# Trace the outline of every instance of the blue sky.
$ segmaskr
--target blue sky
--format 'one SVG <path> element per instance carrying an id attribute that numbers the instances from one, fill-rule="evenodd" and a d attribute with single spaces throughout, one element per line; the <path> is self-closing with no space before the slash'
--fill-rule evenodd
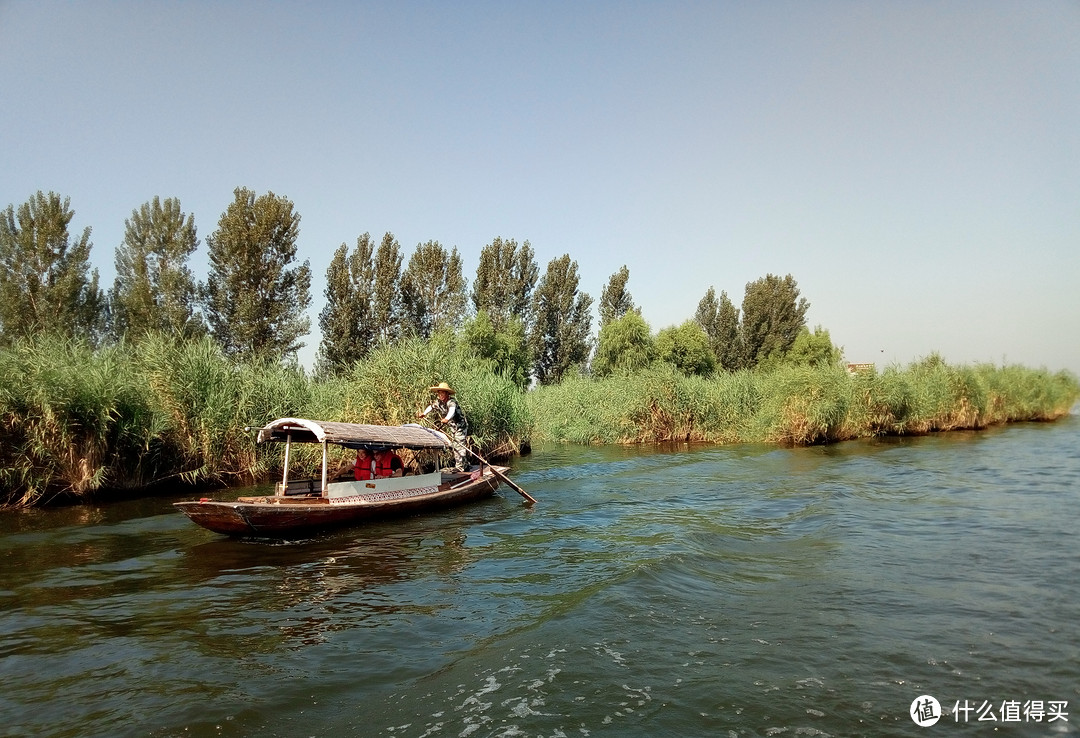
<path id="1" fill-rule="evenodd" d="M 0 0 L 0 206 L 19 205 L 40 189 L 70 197 L 75 233 L 92 226 L 93 258 L 106 288 L 112 283 L 114 253 L 132 211 L 155 196 L 179 198 L 206 241 L 238 186 L 289 197 L 302 217 L 299 248 L 313 269 L 312 333 L 300 359 L 313 360 L 326 268 L 335 248 L 365 232 L 395 234 L 407 255 L 428 239 L 460 250 L 471 283 L 482 247 L 498 236 L 532 243 L 540 267 L 567 252 L 579 265 L 581 288 L 597 299 L 611 274 L 628 265 L 630 291 L 654 331 L 690 318 L 710 285 L 740 303 L 746 283 L 768 274 L 792 274 L 811 305 L 807 322 L 825 327 L 850 361 L 906 364 L 937 350 L 951 363 L 1004 362 L 1080 372 L 1080 4 L 1073 2 L 460 2 L 456 3 L 84 2 Z M 191 264 L 200 279 L 206 276 L 205 242 Z"/>

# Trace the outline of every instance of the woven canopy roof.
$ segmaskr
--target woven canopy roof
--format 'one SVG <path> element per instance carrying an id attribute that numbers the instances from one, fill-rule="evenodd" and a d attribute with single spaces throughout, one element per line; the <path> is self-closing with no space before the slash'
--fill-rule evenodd
<path id="1" fill-rule="evenodd" d="M 270 423 L 258 430 L 257 443 L 289 440 L 296 443 L 329 443 L 350 448 L 365 448 L 449 449 L 449 439 L 441 432 L 418 425 L 388 426 L 320 421 L 297 418 L 281 418 Z"/>

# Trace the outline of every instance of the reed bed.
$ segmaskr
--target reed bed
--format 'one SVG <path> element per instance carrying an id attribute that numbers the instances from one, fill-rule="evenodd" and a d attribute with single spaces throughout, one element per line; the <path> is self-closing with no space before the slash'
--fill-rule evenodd
<path id="1" fill-rule="evenodd" d="M 520 451 L 521 444 L 530 438 L 532 430 L 522 391 L 513 381 L 495 373 L 485 364 L 457 351 L 448 339 L 438 337 L 430 341 L 411 339 L 378 347 L 344 377 L 313 381 L 306 417 L 343 422 L 395 425 L 418 423 L 437 428 L 433 414 L 421 422 L 416 416 L 434 397 L 429 388 L 444 380 L 454 389 L 468 420 L 472 443 L 478 453 L 490 459 L 504 458 Z M 300 473 L 313 472 L 321 466 L 321 450 L 314 447 L 297 447 L 294 459 Z M 337 474 L 347 472 L 352 459 L 341 454 L 331 472 Z M 421 463 L 432 463 L 434 459 L 424 459 Z"/>
<path id="2" fill-rule="evenodd" d="M 0 370 L 7 379 L 0 391 L 0 417 L 6 437 L 0 447 L 0 503 L 17 506 L 37 504 L 58 496 L 89 498 L 98 490 L 141 490 L 173 479 L 191 485 L 249 482 L 264 477 L 270 464 L 254 451 L 244 426 L 272 415 L 287 415 L 306 407 L 309 388 L 302 371 L 278 365 L 234 365 L 211 339 L 177 342 L 162 336 L 151 336 L 134 345 L 122 343 L 96 350 L 77 340 L 37 335 L 0 352 Z"/>
<path id="3" fill-rule="evenodd" d="M 278 463 L 274 456 L 255 452 L 248 426 L 260 426 L 268 419 L 298 415 L 309 405 L 310 393 L 309 381 L 300 368 L 267 362 L 234 364 L 209 337 L 194 341 L 177 342 L 158 336 L 141 342 L 132 352 L 131 357 L 137 372 L 150 388 L 155 408 L 168 419 L 160 437 L 172 456 L 169 468 L 158 475 L 156 482 L 176 478 L 190 484 L 250 483 L 264 478 Z"/>
<path id="4" fill-rule="evenodd" d="M 446 380 L 458 392 L 477 451 L 493 460 L 517 453 L 533 440 L 576 443 L 741 442 L 805 445 L 882 435 L 910 435 L 1020 421 L 1052 420 L 1068 413 L 1080 396 L 1080 384 L 1072 374 L 1012 366 L 948 366 L 935 355 L 904 368 L 849 374 L 841 368 L 784 366 L 770 372 L 721 373 L 710 378 L 688 377 L 666 363 L 655 364 L 639 372 L 597 379 L 576 375 L 559 384 L 524 392 L 512 381 L 456 347 L 452 338 L 409 340 L 378 348 L 344 377 L 317 380 L 298 367 L 272 363 L 235 364 L 210 338 L 180 341 L 160 335 L 98 349 L 76 340 L 37 335 L 0 350 L 0 420 L 5 438 L 0 445 L 0 505 L 29 506 L 61 498 L 81 500 L 122 490 L 147 490 L 170 482 L 194 486 L 250 483 L 269 479 L 282 468 L 282 448 L 278 443 L 255 448 L 252 430 L 277 417 L 305 417 L 337 421 L 395 425 L 417 421 L 416 413 L 433 399 L 429 387 Z M 289 465 L 299 474 L 318 472 L 322 449 L 298 446 Z M 352 459 L 342 453 L 332 472 L 347 472 Z"/>
<path id="5" fill-rule="evenodd" d="M 41 336 L 23 341 L 0 354 L 0 420 L 5 438 L 0 446 L 0 487 L 8 504 L 29 505 L 66 490 L 81 496 L 108 483 L 118 488 L 139 485 L 155 475 L 153 465 L 161 450 L 156 435 L 164 427 L 164 419 L 155 411 L 148 392 L 135 381 L 119 347 L 95 352 L 86 344 L 71 340 Z"/>
<path id="6" fill-rule="evenodd" d="M 916 435 L 958 429 L 977 429 L 1004 422 L 1053 420 L 1070 412 L 1080 395 L 1080 385 L 1074 375 L 1014 366 L 948 366 L 935 355 L 904 369 L 897 367 L 853 374 L 834 366 L 784 366 L 768 372 L 723 373 L 709 378 L 687 377 L 671 367 L 655 366 L 637 373 L 597 380 L 575 377 L 557 386 L 539 388 L 527 396 L 537 440 L 578 443 L 627 443 L 684 441 L 808 445 L 884 435 Z"/>
<path id="7" fill-rule="evenodd" d="M 96 350 L 77 340 L 38 336 L 0 350 L 0 369 L 6 381 L 0 387 L 0 418 L 5 436 L 0 448 L 0 505 L 31 506 L 60 498 L 80 500 L 125 490 L 146 490 L 170 483 L 195 487 L 246 484 L 266 480 L 279 471 L 284 459 L 280 443 L 256 447 L 252 430 L 277 417 L 304 417 L 351 422 L 397 424 L 417 421 L 416 412 L 431 400 L 430 386 L 447 380 L 464 400 L 476 449 L 497 459 L 517 452 L 532 430 L 522 391 L 484 366 L 439 342 L 408 341 L 379 349 L 342 379 L 315 380 L 298 367 L 272 363 L 233 363 L 211 338 L 181 341 L 153 334 L 133 344 L 123 343 Z M 297 446 L 290 464 L 297 474 L 314 473 L 321 467 L 321 448 Z M 335 458 L 337 472 L 347 471 L 352 458 Z"/>

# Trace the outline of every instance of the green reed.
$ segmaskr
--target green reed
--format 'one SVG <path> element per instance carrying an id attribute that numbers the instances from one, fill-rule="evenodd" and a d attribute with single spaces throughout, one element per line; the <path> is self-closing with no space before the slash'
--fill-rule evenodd
<path id="1" fill-rule="evenodd" d="M 428 406 L 434 396 L 429 387 L 445 381 L 452 387 L 469 423 L 470 434 L 479 451 L 505 455 L 516 451 L 521 441 L 527 440 L 531 432 L 531 421 L 527 413 L 522 391 L 508 378 L 494 373 L 489 365 L 458 351 L 447 337 L 437 337 L 429 341 L 410 339 L 377 348 L 368 358 L 358 363 L 349 375 L 343 390 L 349 415 L 341 419 L 357 422 L 395 424 L 418 422 L 415 414 Z M 435 419 L 433 413 L 424 421 L 430 425 Z"/>
<path id="2" fill-rule="evenodd" d="M 539 388 L 527 397 L 534 417 L 536 440 L 585 443 L 685 441 L 771 443 L 805 445 L 884 435 L 910 435 L 957 429 L 976 429 L 1003 422 L 1054 419 L 1068 413 L 1080 395 L 1080 384 L 1073 375 L 1013 366 L 950 366 L 934 355 L 905 369 L 897 367 L 853 374 L 834 366 L 783 366 L 768 372 L 721 373 L 710 378 L 688 377 L 669 367 L 655 366 L 637 373 L 594 380 L 576 376 L 557 386 Z"/>
<path id="3" fill-rule="evenodd" d="M 5 503 L 30 504 L 65 489 L 81 496 L 107 483 L 117 488 L 137 486 L 154 475 L 155 432 L 162 428 L 162 419 L 155 411 L 145 388 L 134 381 L 119 346 L 95 352 L 87 344 L 71 339 L 42 335 L 22 341 L 0 353 L 0 415 L 5 437 L 0 445 L 0 485 Z M 114 454 L 123 454 L 123 462 L 114 459 Z"/>
<path id="4" fill-rule="evenodd" d="M 427 407 L 435 395 L 428 388 L 444 381 L 454 389 L 468 420 L 472 444 L 480 454 L 493 459 L 504 458 L 517 452 L 531 435 L 531 418 L 528 414 L 522 391 L 509 379 L 493 372 L 488 365 L 459 352 L 448 337 L 438 336 L 429 341 L 413 338 L 379 346 L 344 376 L 311 381 L 309 402 L 302 416 L 332 421 L 392 425 L 418 423 L 437 428 L 434 412 L 421 422 L 416 413 Z M 299 473 L 314 473 L 321 465 L 321 448 L 296 446 L 292 462 Z M 348 454 L 336 452 L 332 460 L 331 474 L 345 473 L 352 461 Z"/>
<path id="5" fill-rule="evenodd" d="M 0 421 L 6 438 L 0 446 L 0 505 L 33 505 L 61 496 L 83 499 L 116 490 L 142 490 L 173 481 L 196 486 L 264 481 L 281 472 L 282 445 L 255 446 L 253 429 L 277 417 L 294 417 L 390 425 L 417 422 L 416 413 L 433 399 L 429 387 L 444 380 L 457 390 L 477 451 L 496 460 L 515 453 L 532 440 L 583 443 L 647 443 L 677 441 L 812 444 L 883 435 L 909 435 L 1019 421 L 1052 420 L 1069 412 L 1080 396 L 1076 376 L 1016 366 L 949 366 L 935 354 L 910 366 L 850 374 L 838 367 L 781 367 L 769 372 L 721 373 L 710 378 L 687 377 L 670 365 L 660 363 L 636 373 L 597 380 L 580 375 L 528 392 L 455 346 L 452 338 L 412 339 L 378 348 L 341 378 L 315 379 L 298 367 L 274 363 L 235 363 L 209 338 L 180 341 L 161 335 L 97 349 L 76 340 L 37 335 L 0 350 Z M 298 445 L 289 464 L 296 474 L 316 474 L 321 464 L 321 448 Z M 348 453 L 332 458 L 333 474 L 347 472 L 351 461 Z"/>
<path id="6" fill-rule="evenodd" d="M 309 380 L 299 368 L 269 362 L 233 363 L 210 337 L 180 342 L 157 336 L 140 342 L 133 352 L 132 358 L 137 370 L 151 388 L 156 406 L 170 420 L 161 438 L 174 455 L 171 466 L 164 478 L 176 477 L 187 483 L 247 483 L 263 478 L 273 463 L 252 448 L 252 434 L 244 427 L 261 425 L 268 419 L 299 414 L 309 403 Z"/>
<path id="7" fill-rule="evenodd" d="M 531 433 L 531 422 L 521 390 L 480 363 L 456 351 L 449 342 L 411 340 L 378 349 L 344 378 L 315 380 L 296 367 L 275 363 L 235 363 L 209 338 L 179 341 L 155 334 L 135 342 L 95 349 L 83 342 L 39 336 L 0 350 L 0 370 L 7 380 L 0 388 L 0 417 L 7 436 L 0 448 L 0 505 L 35 505 L 59 496 L 85 500 L 100 492 L 151 488 L 166 482 L 193 485 L 248 484 L 278 474 L 284 459 L 280 443 L 255 447 L 253 429 L 280 416 L 381 424 L 417 423 L 416 412 L 432 399 L 428 387 L 445 380 L 458 390 L 477 449 L 498 459 L 516 452 Z M 290 465 L 297 474 L 315 474 L 321 466 L 321 448 L 296 446 Z M 346 453 L 332 459 L 336 473 L 346 471 L 351 461 Z"/>
<path id="8" fill-rule="evenodd" d="M 211 484 L 259 478 L 265 471 L 243 427 L 254 419 L 298 409 L 306 405 L 307 383 L 301 371 L 279 366 L 234 365 L 209 338 L 179 343 L 163 336 L 150 336 L 136 344 L 121 343 L 96 350 L 77 340 L 37 335 L 0 351 L 0 371 L 9 379 L 0 390 L 0 414 L 7 436 L 0 448 L 0 504 L 34 505 L 58 495 L 88 498 L 99 490 L 142 489 L 174 478 L 189 484 Z"/>

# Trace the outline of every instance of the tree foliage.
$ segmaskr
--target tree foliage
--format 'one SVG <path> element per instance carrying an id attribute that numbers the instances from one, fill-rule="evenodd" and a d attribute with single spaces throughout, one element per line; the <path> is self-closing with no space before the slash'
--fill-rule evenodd
<path id="1" fill-rule="evenodd" d="M 648 366 L 656 357 L 655 343 L 648 324 L 636 310 L 631 310 L 620 317 L 611 320 L 599 329 L 596 352 L 592 364 L 592 372 L 599 377 L 604 377 L 619 373 L 632 373 Z"/>
<path id="2" fill-rule="evenodd" d="M 739 336 L 739 313 L 725 292 L 717 300 L 714 288 L 710 287 L 698 305 L 695 316 L 695 320 L 708 336 L 710 346 L 720 367 L 728 371 L 734 371 L 740 367 L 742 354 Z"/>
<path id="3" fill-rule="evenodd" d="M 296 213 L 292 202 L 271 192 L 259 197 L 245 187 L 234 190 L 234 200 L 220 218 L 217 231 L 208 238 L 210 267 L 207 283 L 202 288 L 204 308 L 211 332 L 229 356 L 235 357 L 276 359 L 294 355 L 304 344 L 299 339 L 309 332 L 310 322 L 305 313 L 310 304 L 310 267 L 308 261 L 295 267 L 300 216 Z"/>
<path id="4" fill-rule="evenodd" d="M 511 380 L 519 387 L 524 388 L 529 384 L 529 355 L 523 321 L 517 316 L 513 316 L 502 328 L 496 328 L 485 310 L 479 310 L 474 317 L 466 321 L 461 332 L 461 346 L 470 355 L 478 359 L 488 362 L 494 372 Z"/>
<path id="5" fill-rule="evenodd" d="M 402 334 L 402 308 L 400 282 L 401 276 L 401 267 L 403 259 L 400 245 L 391 232 L 386 232 L 383 237 L 375 255 L 375 273 L 373 311 L 373 317 L 377 338 L 388 343 Z"/>
<path id="6" fill-rule="evenodd" d="M 704 331 L 712 342 L 717 334 L 717 316 L 719 308 L 719 303 L 716 297 L 714 288 L 710 286 L 706 293 L 699 302 L 695 314 L 695 320 Z"/>
<path id="7" fill-rule="evenodd" d="M 519 246 L 514 239 L 507 240 L 497 237 L 482 249 L 471 295 L 472 304 L 477 313 L 486 312 L 495 328 L 500 329 L 505 326 L 516 316 L 527 331 L 531 324 L 531 299 L 539 274 L 539 268 L 535 261 L 533 250 L 528 240 Z"/>
<path id="8" fill-rule="evenodd" d="M 714 345 L 714 350 L 719 366 L 725 370 L 731 372 L 740 368 L 743 351 L 740 334 L 739 311 L 731 301 L 726 292 L 722 292 L 720 299 L 716 323 L 717 339 Z"/>
<path id="9" fill-rule="evenodd" d="M 98 272 L 89 268 L 91 228 L 87 227 L 78 238 L 72 240 L 68 229 L 74 214 L 69 205 L 70 200 L 52 192 L 45 194 L 39 191 L 16 210 L 11 204 L 0 215 L 0 335 L 5 343 L 40 331 L 85 338 L 96 344 L 105 328 L 105 298 L 98 285 Z"/>
<path id="10" fill-rule="evenodd" d="M 800 298 L 797 283 L 790 274 L 783 278 L 768 273 L 764 278 L 747 284 L 742 306 L 742 322 L 740 330 L 743 366 L 750 368 L 755 367 L 774 353 L 781 355 L 788 351 L 805 322 L 805 314 L 810 304 L 804 298 Z"/>
<path id="11" fill-rule="evenodd" d="M 401 278 L 401 296 L 403 313 L 407 326 L 417 335 L 425 339 L 440 331 L 456 331 L 463 322 L 466 304 L 466 283 L 463 276 L 461 258 L 456 247 L 449 253 L 436 240 L 417 245 Z"/>
<path id="12" fill-rule="evenodd" d="M 327 270 L 325 291 L 326 303 L 320 314 L 319 323 L 322 335 L 318 361 L 319 374 L 339 375 L 346 371 L 356 362 L 364 358 L 374 346 L 377 338 L 377 327 L 374 320 L 375 273 L 373 259 L 374 244 L 368 232 L 358 237 L 355 247 L 351 252 L 344 243 L 338 248 Z"/>
<path id="13" fill-rule="evenodd" d="M 656 338 L 656 349 L 658 358 L 673 365 L 689 376 L 697 375 L 705 376 L 715 371 L 717 365 L 715 356 L 709 345 L 709 339 L 705 332 L 695 320 L 688 320 L 676 327 L 669 327 L 660 331 Z"/>
<path id="14" fill-rule="evenodd" d="M 800 329 L 792 345 L 783 358 L 783 363 L 800 366 L 839 366 L 843 360 L 843 350 L 833 344 L 828 330 L 823 329 L 820 325 L 815 327 L 812 332 L 804 325 Z"/>
<path id="15" fill-rule="evenodd" d="M 601 329 L 610 322 L 620 318 L 635 308 L 632 297 L 626 287 L 629 277 L 629 269 L 624 265 L 610 277 L 607 285 L 603 288 L 600 301 L 598 305 Z"/>
<path id="16" fill-rule="evenodd" d="M 126 220 L 124 240 L 115 252 L 116 276 L 109 296 L 111 331 L 115 338 L 127 336 L 131 340 L 152 332 L 160 332 L 179 337 L 194 337 L 206 331 L 203 322 L 196 312 L 198 291 L 194 277 L 188 266 L 188 259 L 197 249 L 199 242 L 193 216 L 183 214 L 179 199 L 167 198 L 163 201 L 155 196 L 152 201 L 145 203 Z"/>
<path id="17" fill-rule="evenodd" d="M 592 298 L 586 293 L 579 292 L 578 264 L 568 254 L 551 261 L 534 294 L 533 311 L 535 321 L 530 334 L 530 344 L 533 355 L 534 374 L 541 384 L 558 383 L 572 367 L 583 364 L 588 358 L 590 349 L 591 314 Z"/>

